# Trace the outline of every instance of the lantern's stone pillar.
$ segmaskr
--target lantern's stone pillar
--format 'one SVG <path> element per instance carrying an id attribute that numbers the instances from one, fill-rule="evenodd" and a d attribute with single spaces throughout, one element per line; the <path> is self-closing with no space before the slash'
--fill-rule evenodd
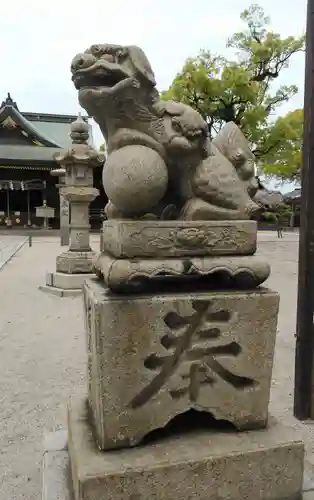
<path id="1" fill-rule="evenodd" d="M 55 158 L 61 167 L 57 172 L 64 172 L 64 180 L 60 192 L 65 202 L 69 204 L 71 216 L 69 242 L 68 250 L 60 254 L 56 260 L 56 273 L 47 273 L 46 286 L 40 286 L 41 290 L 51 292 L 61 296 L 70 295 L 76 295 L 82 293 L 82 286 L 86 278 L 92 276 L 92 265 L 94 254 L 90 246 L 89 204 L 98 194 L 98 190 L 93 187 L 93 169 L 103 165 L 104 157 L 88 144 L 89 135 L 88 130 L 88 125 L 80 116 L 71 126 L 72 147 L 57 154 Z"/>
<path id="2" fill-rule="evenodd" d="M 58 176 L 58 183 L 56 186 L 59 190 L 60 212 L 60 236 L 61 246 L 69 246 L 69 220 L 70 222 L 69 215 L 70 217 L 69 202 L 65 198 L 63 194 L 63 189 L 65 185 L 65 174 L 66 172 L 64 168 L 54 169 L 49 173 L 53 176 Z"/>

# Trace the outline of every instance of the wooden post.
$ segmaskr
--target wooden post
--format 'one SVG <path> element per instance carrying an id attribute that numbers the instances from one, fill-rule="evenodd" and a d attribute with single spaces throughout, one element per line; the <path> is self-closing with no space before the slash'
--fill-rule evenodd
<path id="1" fill-rule="evenodd" d="M 296 353 L 295 362 L 294 416 L 300 420 L 314 419 L 314 398 L 313 375 L 314 349 L 314 254 L 314 132 L 314 8 L 314 0 L 308 0 L 306 51 L 305 85 L 304 108 L 304 131 L 302 177 L 301 216 L 299 251 L 299 271 L 297 317 Z"/>
<path id="2" fill-rule="evenodd" d="M 291 209 L 290 220 L 289 225 L 290 223 L 290 227 L 293 231 L 294 228 L 295 218 L 295 206 L 294 201 L 291 205 Z"/>
<path id="3" fill-rule="evenodd" d="M 26 192 L 27 192 L 27 225 L 30 226 L 31 226 L 31 219 L 30 202 L 30 192 L 29 187 Z"/>
<path id="4" fill-rule="evenodd" d="M 6 192 L 7 204 L 7 224 L 6 222 L 7 227 L 11 227 L 12 225 L 10 210 L 10 200 L 9 189 L 9 185 L 8 188 Z"/>

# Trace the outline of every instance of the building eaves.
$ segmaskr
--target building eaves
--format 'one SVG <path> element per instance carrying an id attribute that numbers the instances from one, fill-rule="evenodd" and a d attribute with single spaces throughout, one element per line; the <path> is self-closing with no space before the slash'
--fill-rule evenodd
<path id="1" fill-rule="evenodd" d="M 18 109 L 11 105 L 6 105 L 0 109 L 0 123 L 4 121 L 5 119 L 9 117 L 18 125 L 29 135 L 35 139 L 44 146 L 52 148 L 61 148 L 62 146 L 49 138 L 39 131 L 38 131 L 36 127 L 19 112 Z"/>
<path id="2" fill-rule="evenodd" d="M 46 163 L 49 162 L 55 162 L 54 157 L 55 153 L 60 153 L 60 147 L 40 147 L 32 146 L 4 145 L 0 145 L 0 168 L 8 163 L 19 162 L 23 161 L 28 162 L 35 162 L 37 163 L 42 162 Z"/>

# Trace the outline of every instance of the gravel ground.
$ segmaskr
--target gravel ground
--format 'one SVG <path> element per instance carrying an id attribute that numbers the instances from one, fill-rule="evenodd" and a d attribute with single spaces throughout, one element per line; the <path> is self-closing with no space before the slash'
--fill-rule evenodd
<path id="1" fill-rule="evenodd" d="M 8 259 L 10 259 L 21 247 L 27 240 L 27 238 L 22 236 L 6 236 L 0 235 L 0 270 L 4 266 Z"/>
<path id="2" fill-rule="evenodd" d="M 38 285 L 45 283 L 45 272 L 55 270 L 55 259 L 61 250 L 57 238 L 34 238 L 32 247 L 24 246 L 0 272 L 1 305 L 0 316 L 0 500 L 39 500 L 41 496 L 40 473 L 42 454 L 42 439 L 44 430 L 56 430 L 66 425 L 66 402 L 71 394 L 83 393 L 86 362 L 84 336 L 82 297 L 61 299 L 38 290 Z"/>
<path id="3" fill-rule="evenodd" d="M 66 426 L 66 402 L 71 395 L 84 393 L 86 362 L 82 298 L 61 298 L 38 291 L 38 285 L 44 284 L 46 271 L 53 271 L 55 267 L 55 258 L 61 250 L 58 238 L 36 237 L 31 248 L 25 245 L 0 272 L 1 305 L 0 316 L 0 500 L 39 500 L 41 496 L 40 473 L 42 457 L 42 438 L 45 430 L 52 431 Z M 271 405 L 271 412 L 287 423 L 300 428 L 307 445 L 307 465 L 314 465 L 314 424 L 301 424 L 292 417 L 295 315 L 296 308 L 297 264 L 298 243 L 296 234 L 285 235 L 283 240 L 277 240 L 274 233 L 260 233 L 259 253 L 269 259 L 273 270 L 268 285 L 281 293 L 281 301 Z M 98 238 L 92 237 L 93 247 L 98 247 Z"/>

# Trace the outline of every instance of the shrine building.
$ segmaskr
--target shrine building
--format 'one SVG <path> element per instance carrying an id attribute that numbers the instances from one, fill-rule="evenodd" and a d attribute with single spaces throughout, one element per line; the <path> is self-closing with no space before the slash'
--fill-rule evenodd
<path id="1" fill-rule="evenodd" d="M 71 143 L 70 132 L 70 124 L 78 117 L 73 115 L 52 114 L 31 112 L 21 112 L 9 94 L 0 107 L 0 227 L 43 227 L 43 219 L 36 217 L 36 207 L 48 206 L 55 209 L 55 217 L 49 220 L 49 226 L 55 228 L 59 227 L 60 219 L 60 205 L 57 185 L 58 179 L 50 175 L 50 171 L 60 167 L 54 159 L 54 155 L 62 148 L 69 147 Z M 100 226 L 105 201 L 101 184 L 101 169 L 94 171 L 94 186 L 101 190 L 101 194 L 91 203 L 90 214 L 92 226 Z M 89 123 L 90 142 L 93 146 L 92 127 Z M 82 118 L 88 122 L 87 117 Z"/>

